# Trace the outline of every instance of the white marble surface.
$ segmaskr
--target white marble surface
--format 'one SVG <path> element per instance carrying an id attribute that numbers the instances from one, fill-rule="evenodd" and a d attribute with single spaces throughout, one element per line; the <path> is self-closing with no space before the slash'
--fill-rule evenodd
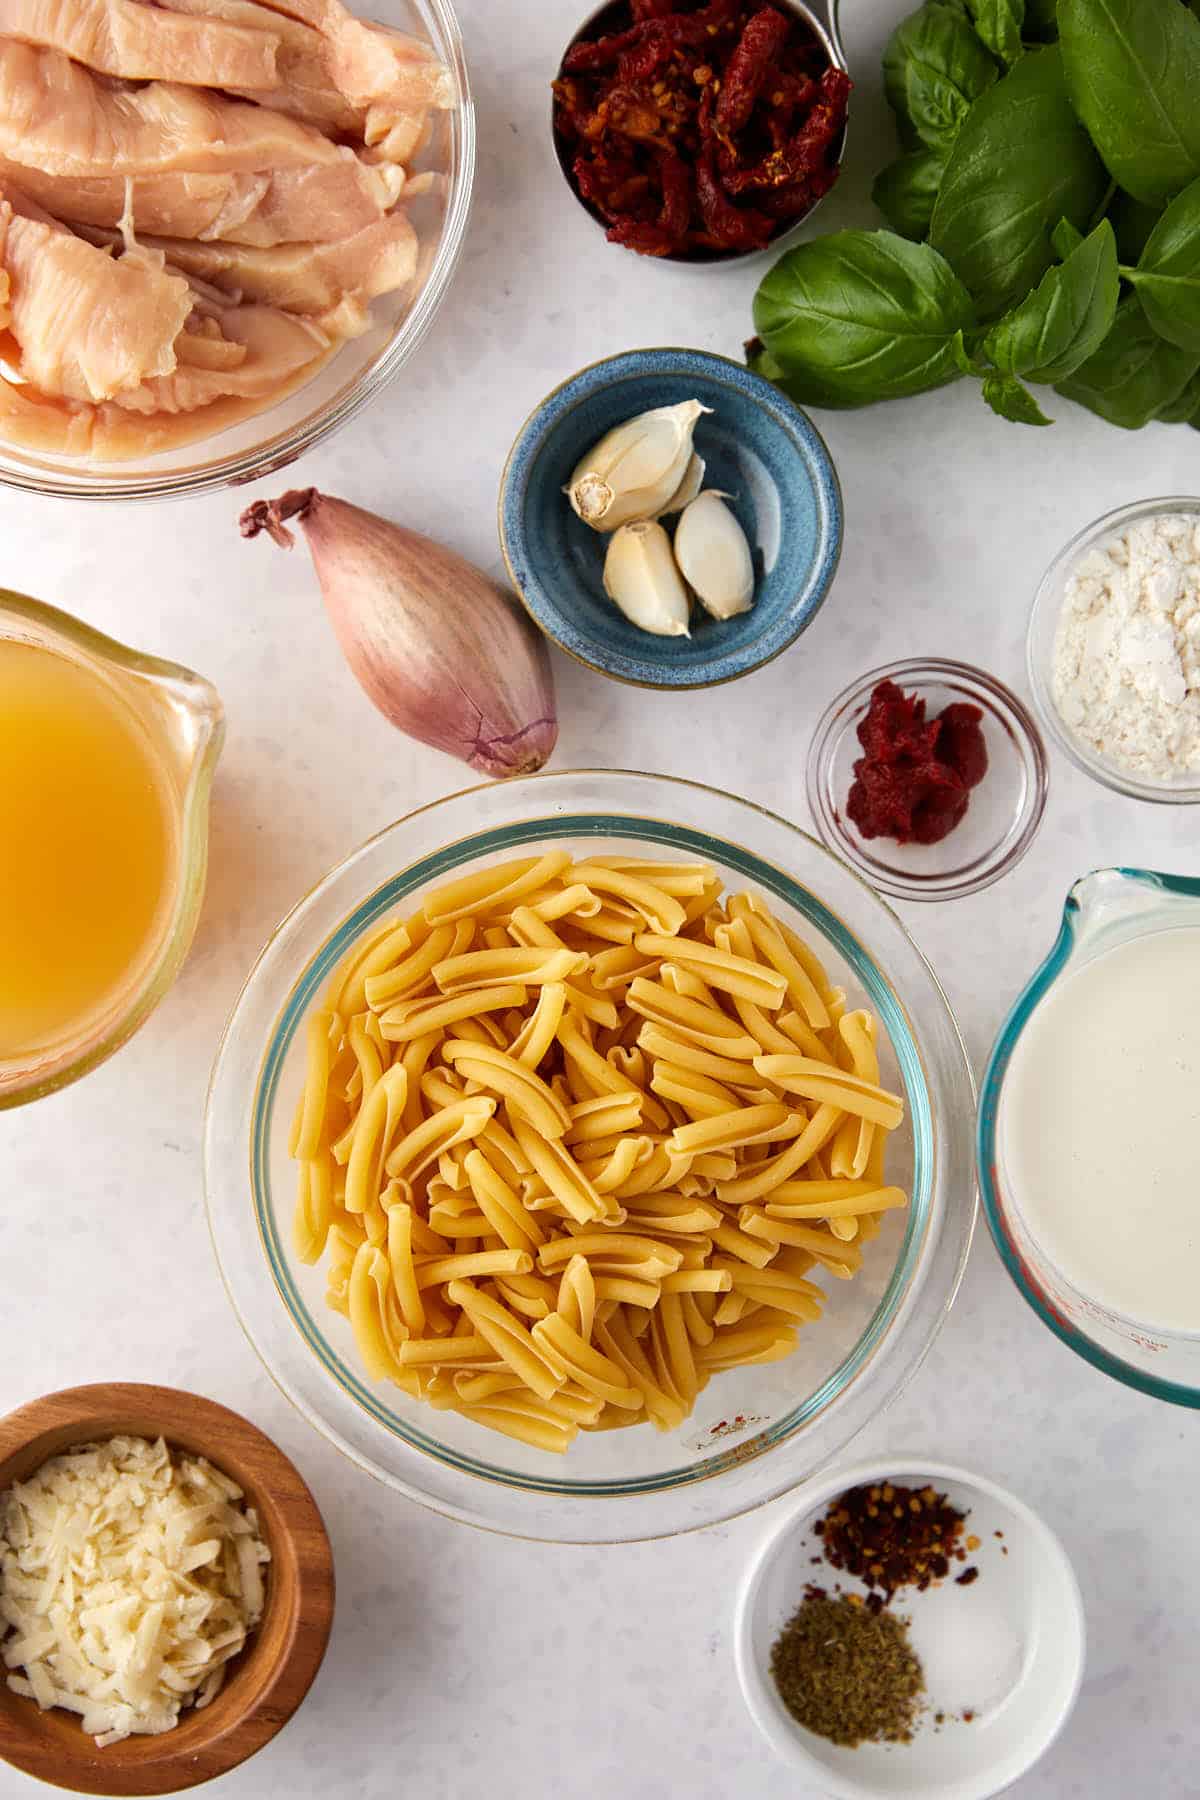
<path id="1" fill-rule="evenodd" d="M 211 1394 L 248 1413 L 295 1457 L 323 1506 L 338 1557 L 339 1610 L 330 1652 L 309 1702 L 276 1742 L 219 1786 L 227 1800 L 380 1800 L 399 1791 L 429 1800 L 558 1800 L 617 1792 L 633 1800 L 775 1797 L 804 1790 L 758 1741 L 736 1689 L 729 1638 L 733 1590 L 771 1512 L 685 1539 L 602 1552 L 540 1547 L 476 1534 L 395 1498 L 343 1463 L 274 1390 L 230 1312 L 213 1263 L 202 1208 L 199 1148 L 204 1087 L 219 1028 L 258 947 L 291 902 L 353 845 L 412 806 L 464 785 L 460 767 L 399 737 L 371 711 L 335 652 L 305 556 L 238 542 L 234 494 L 151 508 L 73 506 L 0 495 L 0 582 L 71 608 L 120 637 L 191 664 L 216 681 L 228 705 L 229 739 L 216 785 L 209 891 L 195 949 L 177 988 L 118 1058 L 67 1093 L 0 1118 L 4 1340 L 0 1411 L 55 1387 L 100 1378 L 154 1379 Z M 1126 435 L 1062 404 L 1057 427 L 1040 433 L 999 423 L 965 387 L 885 409 L 820 417 L 846 490 L 846 549 L 833 595 L 802 643 L 764 672 L 712 694 L 669 699 L 610 685 L 559 659 L 560 767 L 597 762 L 692 775 L 746 795 L 806 824 L 802 768 L 811 725 L 834 690 L 878 660 L 925 651 L 974 659 L 1022 688 L 1022 636 L 1036 578 L 1068 534 L 1118 502 L 1200 488 L 1200 437 L 1176 427 Z M 914 1448 L 991 1473 L 1043 1511 L 1073 1552 L 1086 1596 L 1091 1640 L 1085 1689 L 1065 1736 L 1019 1788 L 1023 1800 L 1183 1800 L 1200 1792 L 1194 1644 L 1200 1605 L 1194 1418 L 1108 1382 L 1058 1344 L 1019 1301 L 983 1233 L 951 1319 L 908 1395 L 854 1446 L 858 1455 Z M 546 82 L 576 15 L 569 0 L 461 0 L 481 118 L 481 177 L 463 268 L 417 365 L 357 423 L 293 474 L 439 535 L 494 568 L 496 476 L 516 427 L 542 393 L 585 361 L 631 346 L 677 341 L 735 354 L 749 327 L 750 273 L 699 276 L 638 261 L 604 245 L 559 182 L 548 138 Z M 983 896 L 906 913 L 946 985 L 978 1067 L 1012 995 L 1049 944 L 1066 886 L 1082 870 L 1117 861 L 1200 874 L 1195 815 L 1110 797 L 1056 758 L 1042 836 L 1017 872 Z M 876 76 L 880 46 L 903 0 L 848 0 L 847 40 L 858 86 L 846 183 L 820 221 L 870 220 L 865 191 L 888 134 Z M 2 1800 L 24 1800 L 35 1784 L 2 1769 Z"/>

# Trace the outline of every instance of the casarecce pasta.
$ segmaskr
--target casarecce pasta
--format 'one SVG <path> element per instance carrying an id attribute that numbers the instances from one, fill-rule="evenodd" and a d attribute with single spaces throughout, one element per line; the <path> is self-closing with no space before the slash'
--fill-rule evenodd
<path id="1" fill-rule="evenodd" d="M 607 856 L 575 859 L 565 850 L 487 867 L 434 890 L 410 917 L 382 925 L 342 966 L 306 1027 L 306 1073 L 289 1145 L 301 1168 L 294 1243 L 305 1263 L 326 1262 L 328 1304 L 347 1318 L 368 1375 L 545 1451 L 564 1452 L 578 1432 L 648 1422 L 663 1432 L 679 1428 L 713 1374 L 787 1356 L 801 1327 L 819 1321 L 825 1296 L 813 1273 L 851 1279 L 884 1214 L 907 1200 L 883 1175 L 886 1137 L 903 1120 L 903 1099 L 881 1086 L 874 1016 L 848 1007 L 810 947 L 750 892 L 726 897 L 712 868 Z"/>

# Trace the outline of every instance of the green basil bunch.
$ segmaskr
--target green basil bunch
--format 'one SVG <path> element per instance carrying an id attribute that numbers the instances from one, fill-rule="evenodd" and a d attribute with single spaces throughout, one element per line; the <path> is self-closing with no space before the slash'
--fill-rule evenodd
<path id="1" fill-rule="evenodd" d="M 1051 387 L 1115 424 L 1134 430 L 1154 419 L 1200 426 L 1200 0 L 928 0 L 892 33 L 883 60 L 885 92 L 896 119 L 903 153 L 877 177 L 873 196 L 893 230 L 840 232 L 811 240 L 785 254 L 761 283 L 755 301 L 754 364 L 800 403 L 846 408 L 914 394 L 966 376 L 980 379 L 985 401 L 1004 418 L 1040 426 L 1050 423 L 1029 384 Z"/>

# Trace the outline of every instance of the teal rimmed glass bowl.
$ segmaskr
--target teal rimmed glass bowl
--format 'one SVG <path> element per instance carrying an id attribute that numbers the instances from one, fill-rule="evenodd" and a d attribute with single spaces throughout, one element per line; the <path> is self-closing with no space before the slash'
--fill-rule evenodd
<path id="1" fill-rule="evenodd" d="M 312 1423 L 362 1468 L 413 1499 L 468 1523 L 528 1538 L 580 1542 L 628 1541 L 699 1528 L 765 1503 L 820 1469 L 895 1396 L 922 1360 L 955 1296 L 976 1213 L 972 1155 L 973 1085 L 959 1033 L 936 978 L 892 911 L 844 865 L 782 818 L 715 790 L 669 778 L 616 771 L 571 771 L 469 789 L 413 813 L 376 836 L 339 866 L 285 919 L 258 959 L 226 1029 L 210 1086 L 205 1138 L 206 1190 L 215 1249 L 234 1307 L 274 1379 Z M 580 1436 L 562 1459 L 515 1442 L 365 1376 L 346 1320 L 324 1306 L 324 1273 L 299 1262 L 291 1243 L 296 1171 L 287 1154 L 289 1125 L 303 1078 L 303 1023 L 336 965 L 377 922 L 412 906 L 431 885 L 497 859 L 557 847 L 713 862 L 730 887 L 755 889 L 823 955 L 832 977 L 881 1019 L 883 1078 L 906 1094 L 906 1121 L 892 1141 L 888 1178 L 910 1187 L 914 1203 L 903 1213 L 889 1213 L 854 1282 L 830 1281 L 825 1317 L 803 1331 L 794 1356 L 714 1377 L 680 1431 L 661 1435 L 647 1425 Z"/>

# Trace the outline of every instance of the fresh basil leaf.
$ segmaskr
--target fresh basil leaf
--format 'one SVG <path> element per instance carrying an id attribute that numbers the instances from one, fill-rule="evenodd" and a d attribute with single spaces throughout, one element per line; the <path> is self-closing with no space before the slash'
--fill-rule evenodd
<path id="1" fill-rule="evenodd" d="M 1052 42 L 1058 37 L 1057 0 L 1026 0 L 1023 35 L 1028 42 Z"/>
<path id="2" fill-rule="evenodd" d="M 1177 0 L 1059 0 L 1060 40 L 1070 97 L 1107 167 L 1122 189 L 1147 204 L 1161 205 L 1200 174 L 1200 20 Z"/>
<path id="3" fill-rule="evenodd" d="M 1050 384 L 1066 379 L 1101 346 L 1113 324 L 1120 294 L 1116 246 L 1111 225 L 1105 220 L 1060 263 L 1048 271 L 1034 292 L 994 325 L 984 340 L 983 351 L 1001 374 Z"/>
<path id="4" fill-rule="evenodd" d="M 981 43 L 965 14 L 939 0 L 930 0 L 898 26 L 886 45 L 883 61 L 885 93 L 896 118 L 906 149 L 925 147 L 948 152 L 974 100 L 998 79 L 998 67 Z"/>
<path id="5" fill-rule="evenodd" d="M 1200 370 L 1177 397 L 1157 410 L 1154 417 L 1157 422 L 1168 423 L 1200 423 Z"/>
<path id="6" fill-rule="evenodd" d="M 935 201 L 945 165 L 945 157 L 937 151 L 923 149 L 903 155 L 881 171 L 872 186 L 872 199 L 893 229 L 902 236 L 921 242 L 927 235 Z"/>
<path id="7" fill-rule="evenodd" d="M 1146 205 L 1118 189 L 1112 197 L 1107 213 L 1116 235 L 1119 260 L 1125 264 L 1136 264 L 1162 213 L 1162 207 Z"/>
<path id="8" fill-rule="evenodd" d="M 1161 337 L 1182 348 L 1200 353 L 1200 179 L 1186 187 L 1166 208 L 1147 241 L 1136 268 L 1124 271 L 1137 293 L 1149 321 Z"/>
<path id="9" fill-rule="evenodd" d="M 1084 230 L 1108 188 L 1104 168 L 1070 108 L 1059 53 L 1053 46 L 1029 52 L 976 102 L 960 132 L 942 180 L 932 218 L 929 241 L 948 260 L 975 299 L 981 317 L 990 321 L 1018 303 L 1040 279 L 1054 260 L 1050 232 L 1062 217 Z"/>
<path id="10" fill-rule="evenodd" d="M 1007 65 L 1014 64 L 1023 53 L 1022 35 L 1026 9 L 1026 0 L 967 0 L 976 32 L 985 47 Z"/>
<path id="11" fill-rule="evenodd" d="M 1051 233 L 1051 241 L 1055 252 L 1063 262 L 1085 241 L 1084 234 L 1067 219 L 1061 219 Z"/>
<path id="12" fill-rule="evenodd" d="M 992 372 L 976 359 L 971 348 L 967 344 L 964 332 L 960 329 L 955 335 L 952 344 L 952 350 L 955 364 L 962 374 L 983 377 Z"/>
<path id="13" fill-rule="evenodd" d="M 860 404 L 857 400 L 849 402 L 814 379 L 793 382 L 778 361 L 764 347 L 754 351 L 748 351 L 746 358 L 747 367 L 770 382 L 789 398 L 799 405 L 815 405 L 837 409 Z"/>
<path id="14" fill-rule="evenodd" d="M 1155 332 L 1135 295 L 1129 295 L 1120 302 L 1112 329 L 1099 349 L 1064 382 L 1057 384 L 1057 391 L 1095 412 L 1112 424 L 1128 429 L 1139 429 L 1179 397 L 1200 366 L 1200 357 L 1168 343 Z"/>
<path id="15" fill-rule="evenodd" d="M 1015 377 L 996 374 L 990 374 L 984 378 L 982 390 L 984 399 L 995 413 L 1009 421 L 1036 426 L 1047 426 L 1053 423 L 1042 411 L 1032 393 Z"/>
<path id="16" fill-rule="evenodd" d="M 784 255 L 761 282 L 754 301 L 754 325 L 767 350 L 783 369 L 790 397 L 814 404 L 851 406 L 918 393 L 958 378 L 952 340 L 975 323 L 971 299 L 945 260 L 933 250 L 888 232 L 844 231 L 798 245 Z"/>

